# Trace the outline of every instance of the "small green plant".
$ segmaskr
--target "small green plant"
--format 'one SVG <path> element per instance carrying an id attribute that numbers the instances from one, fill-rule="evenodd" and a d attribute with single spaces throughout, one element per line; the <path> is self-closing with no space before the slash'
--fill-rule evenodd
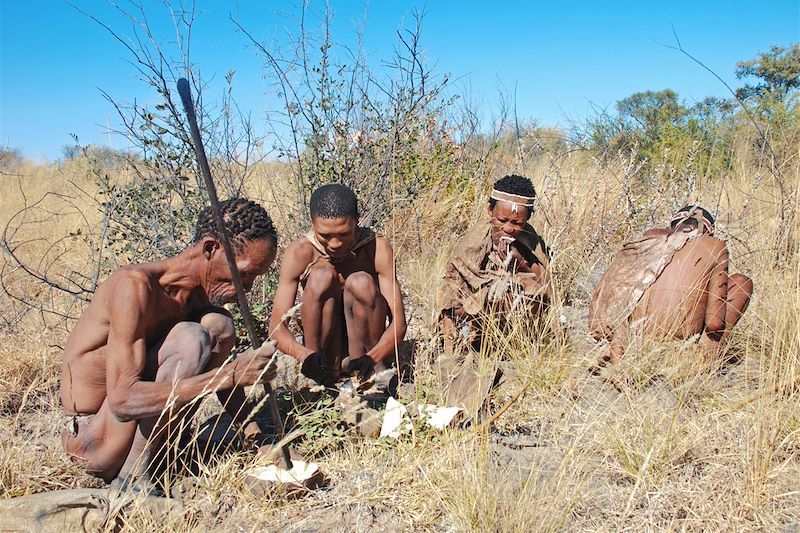
<path id="1" fill-rule="evenodd" d="M 303 437 L 299 447 L 300 451 L 309 457 L 315 457 L 320 456 L 342 447 L 349 438 L 350 432 L 343 420 L 339 411 L 335 406 L 335 397 L 328 393 L 324 393 L 316 401 L 300 403 L 295 402 L 294 406 L 292 427 L 302 430 Z"/>
<path id="2" fill-rule="evenodd" d="M 266 339 L 270 336 L 269 325 L 272 307 L 272 302 L 277 286 L 279 274 L 277 269 L 273 268 L 265 275 L 260 277 L 248 295 L 249 304 L 259 338 Z M 237 335 L 237 346 L 249 346 L 250 342 L 248 334 L 238 302 L 227 306 L 233 317 Z"/>

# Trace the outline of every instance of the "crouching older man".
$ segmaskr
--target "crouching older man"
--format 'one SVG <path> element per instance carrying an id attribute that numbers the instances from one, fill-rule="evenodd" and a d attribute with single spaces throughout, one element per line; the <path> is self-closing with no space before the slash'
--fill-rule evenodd
<path id="1" fill-rule="evenodd" d="M 193 412 L 199 398 L 215 391 L 228 411 L 239 421 L 248 414 L 241 409 L 245 399 L 242 387 L 271 379 L 274 371 L 266 367 L 275 347 L 267 343 L 257 350 L 248 350 L 231 363 L 223 365 L 236 341 L 232 319 L 224 310 L 213 305 L 235 301 L 236 291 L 210 207 L 200 212 L 193 244 L 178 255 L 158 262 L 126 266 L 113 273 L 99 288 L 68 338 L 63 357 L 61 396 L 67 426 L 62 435 L 63 448 L 90 472 L 108 481 L 119 480 L 146 484 L 152 471 L 161 465 L 166 435 L 173 435 Z M 232 240 L 237 265 L 244 287 L 249 291 L 256 277 L 266 272 L 276 256 L 277 234 L 269 216 L 261 206 L 246 199 L 233 199 L 221 203 L 224 221 Z"/>
<path id="2" fill-rule="evenodd" d="M 747 309 L 753 290 L 752 280 L 743 274 L 728 274 L 728 250 L 725 242 L 713 236 L 715 222 L 711 214 L 700 206 L 685 206 L 674 215 L 668 228 L 647 230 L 642 238 L 626 243 L 621 251 L 616 254 L 594 292 L 589 311 L 589 328 L 596 339 L 607 338 L 611 343 L 609 362 L 616 363 L 622 356 L 633 332 L 651 337 L 688 339 L 697 335 L 708 361 L 718 356 L 733 328 Z"/>

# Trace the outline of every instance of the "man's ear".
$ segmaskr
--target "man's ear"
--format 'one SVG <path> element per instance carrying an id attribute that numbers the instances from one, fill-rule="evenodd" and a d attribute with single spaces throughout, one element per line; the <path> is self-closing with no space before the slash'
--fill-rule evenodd
<path id="1" fill-rule="evenodd" d="M 527 210 L 525 211 L 527 212 L 526 223 L 529 222 L 532 217 L 534 213 L 534 209 L 530 207 L 522 207 Z"/>
<path id="2" fill-rule="evenodd" d="M 219 249 L 219 242 L 212 237 L 208 236 L 203 238 L 202 242 L 202 246 L 203 254 L 209 261 L 217 249 Z"/>

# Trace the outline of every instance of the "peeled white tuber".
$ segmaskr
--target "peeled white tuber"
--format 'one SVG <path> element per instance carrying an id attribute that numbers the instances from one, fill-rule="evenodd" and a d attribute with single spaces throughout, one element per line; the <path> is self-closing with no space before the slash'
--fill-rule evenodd
<path id="1" fill-rule="evenodd" d="M 253 466 L 247 474 L 259 480 L 277 483 L 287 483 L 302 484 L 313 477 L 319 470 L 317 463 L 308 463 L 301 460 L 293 459 L 292 464 L 292 468 L 288 470 L 281 468 L 276 465 L 260 466 Z"/>

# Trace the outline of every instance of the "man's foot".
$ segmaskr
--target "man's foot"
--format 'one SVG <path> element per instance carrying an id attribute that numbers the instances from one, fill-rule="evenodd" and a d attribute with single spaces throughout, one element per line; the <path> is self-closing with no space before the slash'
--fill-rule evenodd
<path id="1" fill-rule="evenodd" d="M 165 497 L 165 493 L 159 485 L 152 482 L 149 476 L 145 475 L 137 476 L 119 476 L 110 483 L 109 489 L 119 494 L 127 494 L 136 495 L 143 494 L 148 496 Z"/>
<path id="2" fill-rule="evenodd" d="M 258 423 L 255 421 L 250 421 L 242 430 L 242 439 L 241 443 L 244 450 L 251 451 L 255 451 L 271 440 L 267 435 L 265 435 Z"/>

